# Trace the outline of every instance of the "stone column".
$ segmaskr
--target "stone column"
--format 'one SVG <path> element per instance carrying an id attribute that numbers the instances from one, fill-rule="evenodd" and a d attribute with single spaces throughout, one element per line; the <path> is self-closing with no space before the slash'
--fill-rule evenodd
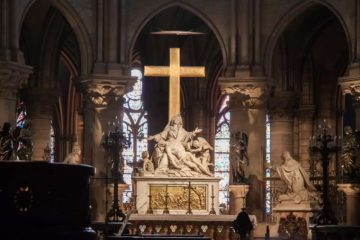
<path id="1" fill-rule="evenodd" d="M 243 185 L 229 185 L 230 201 L 229 214 L 236 215 L 241 212 L 241 209 L 246 207 L 246 196 L 249 190 L 250 186 L 245 184 Z"/>
<path id="2" fill-rule="evenodd" d="M 304 169 L 308 171 L 310 168 L 310 154 L 309 150 L 310 138 L 314 134 L 313 131 L 313 123 L 315 110 L 315 106 L 313 105 L 301 105 L 299 108 L 299 118 L 298 127 L 299 141 L 298 145 L 299 157 L 299 161 L 301 165 Z"/>
<path id="3" fill-rule="evenodd" d="M 50 120 L 52 120 L 53 112 L 55 103 L 57 102 L 60 95 L 60 91 L 55 89 L 29 88 L 26 93 L 26 98 L 28 117 L 31 121 L 31 125 L 33 148 L 32 160 L 37 161 L 43 160 L 44 150 L 49 143 L 50 139 Z"/>
<path id="4" fill-rule="evenodd" d="M 6 61 L 0 61 L 0 123 L 1 127 L 4 122 L 10 122 L 13 128 L 16 124 L 16 109 L 18 89 L 24 86 L 27 82 L 28 76 L 32 73 L 32 68 L 26 65 L 18 64 L 14 62 Z"/>
<path id="5" fill-rule="evenodd" d="M 230 131 L 232 134 L 239 131 L 247 134 L 248 138 L 248 142 L 247 151 L 249 159 L 249 166 L 244 165 L 245 176 L 248 180 L 247 184 L 251 185 L 247 201 L 247 209 L 249 213 L 256 214 L 258 219 L 262 219 L 262 210 L 263 206 L 262 197 L 264 193 L 263 191 L 262 184 L 264 172 L 263 171 L 263 162 L 264 158 L 263 154 L 263 150 L 265 146 L 265 112 L 264 101 L 266 89 L 265 84 L 265 78 L 257 77 L 259 78 L 244 78 L 244 75 L 238 75 L 234 79 L 220 78 L 220 84 L 222 88 L 222 93 L 230 95 L 229 107 L 230 115 Z M 230 183 L 232 183 L 232 169 L 230 169 Z M 231 206 L 233 203 L 229 202 Z"/>
<path id="6" fill-rule="evenodd" d="M 84 155 L 85 163 L 92 165 L 96 168 L 96 174 L 92 186 L 92 191 L 93 219 L 100 221 L 105 221 L 106 209 L 105 197 L 106 191 L 105 182 L 104 178 L 110 170 L 110 166 L 107 164 L 108 160 L 104 150 L 101 145 L 103 135 L 110 131 L 108 123 L 114 121 L 116 116 L 120 117 L 121 111 L 121 101 L 123 94 L 130 90 L 130 86 L 137 80 L 133 77 L 103 74 L 94 74 L 85 77 L 82 81 L 85 91 L 86 105 L 84 111 Z"/>
<path id="7" fill-rule="evenodd" d="M 281 154 L 285 151 L 289 151 L 292 155 L 294 151 L 293 139 L 294 125 L 294 116 L 297 110 L 297 100 L 292 92 L 282 92 L 270 98 L 268 102 L 268 109 L 270 117 L 271 131 L 271 161 L 272 165 L 280 165 L 282 161 L 281 158 Z"/>
<path id="8" fill-rule="evenodd" d="M 346 196 L 346 224 L 348 225 L 355 226 L 359 226 L 360 224 L 360 184 L 358 183 L 351 183 L 347 184 L 337 184 L 338 190 L 344 192 Z"/>

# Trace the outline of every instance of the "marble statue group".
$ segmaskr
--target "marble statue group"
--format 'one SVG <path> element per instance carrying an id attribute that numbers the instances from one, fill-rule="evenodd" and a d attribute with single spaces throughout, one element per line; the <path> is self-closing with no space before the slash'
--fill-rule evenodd
<path id="1" fill-rule="evenodd" d="M 213 149 L 209 143 L 203 138 L 196 135 L 202 131 L 202 130 L 198 128 L 191 132 L 186 131 L 183 127 L 183 122 L 180 115 L 177 115 L 171 118 L 171 119 L 162 132 L 149 137 L 148 140 L 152 140 L 156 142 L 154 151 L 151 156 L 151 160 L 153 161 L 155 168 L 155 174 L 158 175 L 179 176 L 183 177 L 202 176 L 213 176 L 209 169 L 210 163 L 210 151 Z"/>

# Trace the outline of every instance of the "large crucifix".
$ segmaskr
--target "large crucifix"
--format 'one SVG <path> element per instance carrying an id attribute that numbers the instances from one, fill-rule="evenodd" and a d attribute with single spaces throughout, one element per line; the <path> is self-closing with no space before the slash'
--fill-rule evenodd
<path id="1" fill-rule="evenodd" d="M 169 120 L 174 116 L 180 113 L 180 77 L 205 77 L 205 67 L 186 67 L 180 66 L 180 48 L 170 48 L 170 62 L 169 66 L 144 66 L 144 76 L 161 77 L 165 77 L 169 76 L 169 107 L 168 114 Z"/>

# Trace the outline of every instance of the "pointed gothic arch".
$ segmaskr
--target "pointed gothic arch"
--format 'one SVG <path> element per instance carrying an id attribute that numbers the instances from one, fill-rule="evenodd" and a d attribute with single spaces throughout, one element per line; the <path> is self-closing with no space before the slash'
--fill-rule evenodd
<path id="1" fill-rule="evenodd" d="M 264 58 L 264 65 L 265 71 L 269 77 L 271 77 L 272 69 L 271 64 L 275 47 L 280 37 L 290 24 L 297 18 L 308 11 L 310 9 L 315 6 L 320 6 L 325 8 L 331 12 L 336 18 L 340 23 L 343 29 L 348 44 L 349 54 L 348 53 L 349 59 L 349 63 L 353 55 L 352 51 L 353 47 L 352 46 L 352 38 L 350 33 L 349 28 L 346 23 L 341 14 L 331 5 L 327 3 L 318 1 L 304 1 L 299 4 L 286 13 L 283 17 L 281 17 L 279 21 L 275 24 L 273 29 L 267 40 L 265 47 L 264 55 L 263 60 Z"/>
<path id="2" fill-rule="evenodd" d="M 80 49 L 81 61 L 81 72 L 80 70 L 81 75 L 85 75 L 91 73 L 92 69 L 93 61 L 93 47 L 90 35 L 85 25 L 81 19 L 78 13 L 70 3 L 66 0 L 59 1 L 55 0 L 50 0 L 51 5 L 58 10 L 70 25 L 74 33 L 79 44 Z M 27 5 L 21 16 L 19 24 L 19 30 L 21 31 L 24 21 L 29 11 L 34 4 L 35 3 L 41 0 L 31 0 Z"/>
<path id="3" fill-rule="evenodd" d="M 129 60 L 131 60 L 135 45 L 141 33 L 144 28 L 154 17 L 170 8 L 174 7 L 178 7 L 185 10 L 199 18 L 210 28 L 216 37 L 220 47 L 222 55 L 224 65 L 228 64 L 227 63 L 227 52 L 225 42 L 222 38 L 220 32 L 210 18 L 204 13 L 200 10 L 188 4 L 181 1 L 172 1 L 167 3 L 162 6 L 160 6 L 157 10 L 152 12 L 141 21 L 141 23 L 136 30 L 133 35 L 130 39 L 131 39 L 129 46 L 129 51 L 127 55 Z"/>

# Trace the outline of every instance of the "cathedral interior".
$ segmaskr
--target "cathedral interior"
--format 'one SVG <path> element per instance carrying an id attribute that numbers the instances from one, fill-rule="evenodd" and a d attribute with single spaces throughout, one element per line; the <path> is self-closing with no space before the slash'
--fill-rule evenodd
<path id="1" fill-rule="evenodd" d="M 151 0 L 0 0 L 0 239 L 11 239 L 134 239 L 138 236 L 151 239 L 339 239 L 358 239 L 360 235 L 360 104 L 360 0 Z"/>

